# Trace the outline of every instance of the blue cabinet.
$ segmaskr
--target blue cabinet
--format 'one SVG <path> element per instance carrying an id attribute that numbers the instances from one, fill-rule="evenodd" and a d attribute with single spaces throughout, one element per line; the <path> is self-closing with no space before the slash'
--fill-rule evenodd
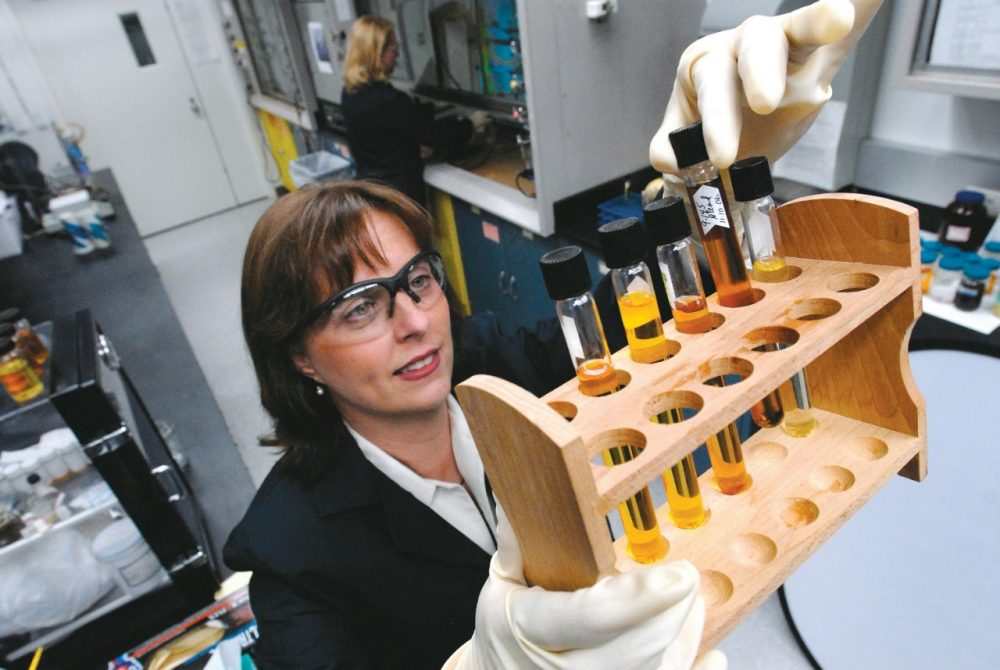
<path id="1" fill-rule="evenodd" d="M 473 312 L 490 311 L 498 316 L 512 334 L 518 327 L 533 328 L 538 320 L 555 317 L 554 307 L 546 292 L 538 264 L 539 258 L 549 250 L 574 243 L 558 236 L 545 238 L 535 235 L 512 223 L 456 198 L 452 198 L 455 220 L 471 305 Z M 591 270 L 591 278 L 595 282 L 599 279 L 597 253 L 585 250 Z"/>

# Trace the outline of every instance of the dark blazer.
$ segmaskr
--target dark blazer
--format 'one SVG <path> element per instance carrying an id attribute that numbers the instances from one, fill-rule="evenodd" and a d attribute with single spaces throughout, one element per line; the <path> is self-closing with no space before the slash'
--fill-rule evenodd
<path id="1" fill-rule="evenodd" d="M 250 586 L 251 605 L 259 623 L 260 638 L 255 650 L 260 669 L 437 668 L 473 633 L 477 598 L 488 574 L 490 555 L 371 465 L 353 440 L 347 439 L 331 471 L 310 488 L 285 475 L 279 462 L 266 478 L 243 519 L 230 536 L 224 550 L 225 561 L 232 569 L 254 571 Z"/>
<path id="2" fill-rule="evenodd" d="M 472 124 L 467 119 L 455 117 L 435 119 L 433 105 L 421 103 L 386 82 L 372 82 L 362 86 L 352 93 L 344 89 L 341 100 L 348 141 L 356 167 L 358 178 L 378 180 L 396 188 L 423 205 L 426 200 L 420 147 L 446 148 L 464 144 L 472 134 Z"/>

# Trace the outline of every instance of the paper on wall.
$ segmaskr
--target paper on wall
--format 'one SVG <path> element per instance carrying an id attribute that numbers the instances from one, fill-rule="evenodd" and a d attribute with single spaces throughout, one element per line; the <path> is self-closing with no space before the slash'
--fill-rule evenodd
<path id="1" fill-rule="evenodd" d="M 333 74 L 333 68 L 325 38 L 325 29 L 321 22 L 310 21 L 307 25 L 311 45 L 313 53 L 319 72 L 326 74 Z"/>
<path id="2" fill-rule="evenodd" d="M 834 183 L 838 148 L 840 143 L 847 106 L 847 102 L 832 100 L 825 105 L 810 128 L 786 154 L 775 162 L 772 168 L 772 175 L 827 190 L 835 189 L 842 185 Z"/>
<path id="3" fill-rule="evenodd" d="M 1000 69 L 1000 3 L 995 0 L 940 0 L 929 57 L 929 65 L 991 70 Z"/>
<path id="4" fill-rule="evenodd" d="M 190 64 L 194 66 L 215 62 L 219 60 L 219 54 L 211 42 L 210 38 L 205 29 L 205 23 L 208 19 L 202 16 L 199 4 L 196 0 L 172 0 L 171 5 L 176 23 L 176 27 Z"/>

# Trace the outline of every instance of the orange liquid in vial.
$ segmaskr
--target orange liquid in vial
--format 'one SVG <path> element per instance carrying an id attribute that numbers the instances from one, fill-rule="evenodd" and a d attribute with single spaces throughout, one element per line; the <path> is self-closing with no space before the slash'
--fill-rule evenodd
<path id="1" fill-rule="evenodd" d="M 654 563 L 667 555 L 668 544 L 659 531 L 655 510 L 648 486 L 643 488 L 618 506 L 627 539 L 626 550 L 629 556 L 640 563 Z M 626 462 L 638 455 L 638 451 L 629 445 L 618 446 L 602 451 L 602 458 L 608 467 Z"/>
<path id="2" fill-rule="evenodd" d="M 746 469 L 741 443 L 735 425 L 731 423 L 706 441 L 713 470 L 715 482 L 722 493 L 730 495 L 739 493 L 750 488 L 752 480 Z"/>
<path id="3" fill-rule="evenodd" d="M 584 395 L 597 396 L 612 393 L 617 390 L 617 376 L 614 367 L 607 361 L 603 359 L 591 359 L 583 362 L 577 369 L 576 373 L 581 391 Z"/>
<path id="4" fill-rule="evenodd" d="M 694 295 L 690 296 L 682 296 L 675 301 L 672 310 L 675 326 L 678 332 L 692 334 L 708 332 L 711 328 L 711 319 L 705 299 L 700 296 Z"/>
<path id="5" fill-rule="evenodd" d="M 929 290 L 933 277 L 933 267 L 928 265 L 929 266 L 922 266 L 921 271 L 921 290 L 923 294 L 926 294 Z"/>
<path id="6" fill-rule="evenodd" d="M 774 427 L 780 424 L 784 416 L 784 412 L 782 400 L 779 394 L 779 390 L 776 390 L 766 396 L 760 401 L 751 407 L 751 415 L 754 422 L 759 426 L 763 428 L 767 428 Z"/>
<path id="7" fill-rule="evenodd" d="M 701 224 L 698 228 L 716 287 L 719 303 L 727 307 L 738 307 L 753 304 L 752 289 L 743 257 L 733 226 L 733 219 L 729 205 L 724 195 L 721 177 L 708 182 L 687 187 L 689 199 L 697 214 L 699 222 L 705 221 L 708 215 L 717 222 L 706 234 Z M 713 203 L 706 208 L 708 214 L 701 214 L 701 205 L 705 205 L 707 200 Z M 714 192 L 714 197 L 708 197 Z"/>
<path id="8" fill-rule="evenodd" d="M 667 345 L 663 332 L 655 296 L 651 293 L 638 291 L 629 293 L 617 299 L 628 343 L 630 356 L 634 361 L 641 363 L 651 363 L 661 361 L 668 357 Z"/>
<path id="9" fill-rule="evenodd" d="M 693 457 L 689 454 L 669 469 L 663 476 L 671 519 L 678 528 L 691 529 L 699 527 L 707 521 L 708 516 L 704 508 L 694 464 Z"/>

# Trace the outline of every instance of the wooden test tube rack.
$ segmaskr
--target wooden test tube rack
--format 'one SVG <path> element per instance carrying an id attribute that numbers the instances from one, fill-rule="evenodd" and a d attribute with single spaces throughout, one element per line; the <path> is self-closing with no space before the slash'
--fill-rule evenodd
<path id="1" fill-rule="evenodd" d="M 754 486 L 739 495 L 723 495 L 713 486 L 711 469 L 699 478 L 709 522 L 694 530 L 680 530 L 670 522 L 666 505 L 657 510 L 660 529 L 670 546 L 665 560 L 688 559 L 699 569 L 708 610 L 702 645 L 710 649 L 761 602 L 896 473 L 918 481 L 926 475 L 926 424 L 923 400 L 912 379 L 906 354 L 910 329 L 920 312 L 918 225 L 916 209 L 886 199 L 852 194 L 831 194 L 795 200 L 778 208 L 779 226 L 789 264 L 802 271 L 786 282 L 754 284 L 764 296 L 750 307 L 724 308 L 713 295 L 708 301 L 721 324 L 708 334 L 679 334 L 670 321 L 665 326 L 666 337 L 680 347 L 676 355 L 663 362 L 645 365 L 632 362 L 625 348 L 612 357 L 626 387 L 606 397 L 584 397 L 573 379 L 541 399 L 514 385 L 489 376 L 475 376 L 457 388 L 495 494 L 507 513 L 523 553 L 526 579 L 547 589 L 568 590 L 593 584 L 600 577 L 637 566 L 625 553 L 625 537 L 611 543 L 604 519 L 616 507 L 804 367 L 807 371 L 811 399 L 819 425 L 809 437 L 794 439 L 777 428 L 761 430 L 742 445 Z M 643 447 L 637 459 L 609 468 L 592 463 L 604 448 L 623 444 Z M 655 424 L 650 417 L 678 405 L 698 409 L 693 417 L 674 425 Z M 745 375 L 743 381 L 722 388 L 704 384 L 703 380 L 730 372 Z M 756 351 L 762 342 L 795 340 L 780 351 Z"/>

